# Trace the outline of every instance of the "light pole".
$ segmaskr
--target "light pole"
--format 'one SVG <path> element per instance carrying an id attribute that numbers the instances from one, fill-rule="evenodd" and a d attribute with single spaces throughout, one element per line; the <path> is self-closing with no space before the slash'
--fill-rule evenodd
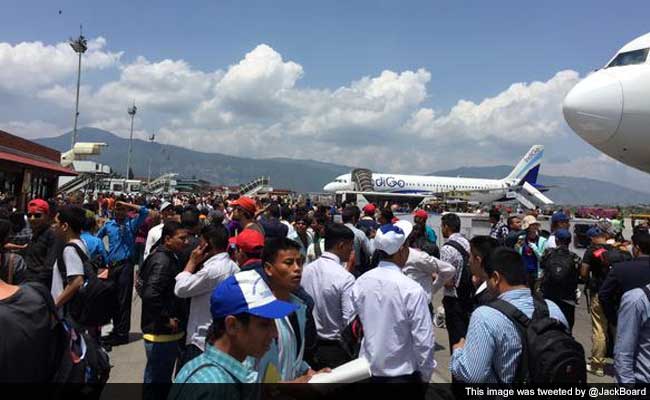
<path id="1" fill-rule="evenodd" d="M 80 27 L 80 35 L 76 40 L 70 39 L 69 43 L 72 48 L 78 55 L 78 69 L 75 112 L 73 133 L 71 143 L 71 149 L 73 149 L 76 142 L 77 136 L 77 128 L 79 112 L 79 101 L 80 85 L 81 63 L 82 55 L 87 49 L 87 42 L 82 33 L 82 27 Z"/>
<path id="2" fill-rule="evenodd" d="M 151 181 L 151 168 L 152 158 L 153 144 L 155 140 L 155 133 L 149 137 L 150 144 L 151 143 L 152 144 L 150 152 L 149 160 L 148 171 L 147 185 L 149 188 Z"/>
<path id="3" fill-rule="evenodd" d="M 129 172 L 131 167 L 132 147 L 133 132 L 134 120 L 135 115 L 137 111 L 137 107 L 136 107 L 134 102 L 133 106 L 128 108 L 127 111 L 131 118 L 130 134 L 129 145 L 127 160 L 126 174 L 125 185 L 124 189 L 126 192 L 127 186 L 126 179 L 130 178 L 129 177 Z"/>

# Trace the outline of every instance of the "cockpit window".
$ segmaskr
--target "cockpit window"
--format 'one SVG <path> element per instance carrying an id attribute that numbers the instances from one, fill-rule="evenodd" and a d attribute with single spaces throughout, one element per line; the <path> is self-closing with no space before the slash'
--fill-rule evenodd
<path id="1" fill-rule="evenodd" d="M 647 58 L 650 48 L 645 48 L 647 49 L 643 49 L 626 52 L 619 53 L 610 63 L 607 67 L 608 68 L 620 66 L 632 65 L 637 64 L 641 64 L 645 62 Z"/>

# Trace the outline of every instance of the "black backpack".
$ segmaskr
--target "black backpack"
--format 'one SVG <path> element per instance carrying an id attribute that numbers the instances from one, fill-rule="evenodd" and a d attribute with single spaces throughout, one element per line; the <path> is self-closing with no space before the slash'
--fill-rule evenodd
<path id="1" fill-rule="evenodd" d="M 76 243 L 67 243 L 64 248 L 69 246 L 74 248 L 82 261 L 84 270 L 84 284 L 66 306 L 67 311 L 74 321 L 79 324 L 86 327 L 100 326 L 109 322 L 117 308 L 117 300 L 116 285 L 114 281 L 99 279 L 97 275 L 98 266 L 94 265 L 82 249 Z M 65 287 L 67 280 L 67 273 L 62 251 L 57 260 L 57 265 L 63 282 Z"/>
<path id="2" fill-rule="evenodd" d="M 522 354 L 516 372 L 513 383 L 524 384 L 556 384 L 561 383 L 586 384 L 586 365 L 584 349 L 568 332 L 565 326 L 559 321 L 550 317 L 548 307 L 544 300 L 533 297 L 535 310 L 531 319 L 509 302 L 497 299 L 486 305 L 501 312 L 513 322 L 519 333 L 522 343 Z"/>
<path id="3" fill-rule="evenodd" d="M 475 290 L 472 283 L 471 276 L 471 272 L 469 266 L 469 254 L 461 244 L 455 241 L 451 240 L 446 242 L 443 246 L 450 246 L 457 250 L 462 255 L 463 263 L 458 285 L 456 289 L 458 298 L 471 309 L 472 309 L 473 298 Z"/>
<path id="4" fill-rule="evenodd" d="M 575 293 L 578 283 L 578 273 L 576 256 L 566 248 L 559 248 L 550 249 L 543 255 L 540 264 L 544 272 L 541 287 L 542 292 L 546 298 L 557 299 L 575 299 Z"/>

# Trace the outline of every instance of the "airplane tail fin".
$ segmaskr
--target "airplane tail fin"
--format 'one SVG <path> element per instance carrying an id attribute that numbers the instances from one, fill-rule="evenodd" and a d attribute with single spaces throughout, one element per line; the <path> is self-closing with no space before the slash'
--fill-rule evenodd
<path id="1" fill-rule="evenodd" d="M 544 149 L 544 145 L 534 145 L 519 162 L 508 176 L 503 179 L 517 185 L 522 185 L 526 182 L 534 186 L 535 186 L 538 176 Z"/>

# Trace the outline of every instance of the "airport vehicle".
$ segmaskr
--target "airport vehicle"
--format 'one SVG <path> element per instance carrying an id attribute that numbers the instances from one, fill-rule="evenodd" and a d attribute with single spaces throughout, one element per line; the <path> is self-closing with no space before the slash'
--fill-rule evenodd
<path id="1" fill-rule="evenodd" d="M 578 83 L 566 96 L 563 106 L 564 118 L 571 128 L 582 138 L 600 151 L 625 164 L 646 172 L 650 172 L 650 101 L 650 61 L 648 57 L 650 49 L 650 32 L 628 43 L 620 49 L 604 67 L 594 72 Z"/>
<path id="2" fill-rule="evenodd" d="M 420 197 L 453 198 L 482 203 L 517 200 L 529 208 L 534 208 L 534 203 L 540 203 L 544 205 L 554 204 L 551 200 L 542 193 L 548 189 L 537 183 L 538 175 L 543 155 L 544 147 L 540 145 L 534 145 L 519 162 L 508 176 L 502 179 L 490 179 L 392 174 L 374 173 L 366 169 L 355 169 L 351 173 L 338 176 L 324 187 L 323 191 L 336 193 L 349 192 L 357 192 L 365 196 L 382 197 Z"/>

